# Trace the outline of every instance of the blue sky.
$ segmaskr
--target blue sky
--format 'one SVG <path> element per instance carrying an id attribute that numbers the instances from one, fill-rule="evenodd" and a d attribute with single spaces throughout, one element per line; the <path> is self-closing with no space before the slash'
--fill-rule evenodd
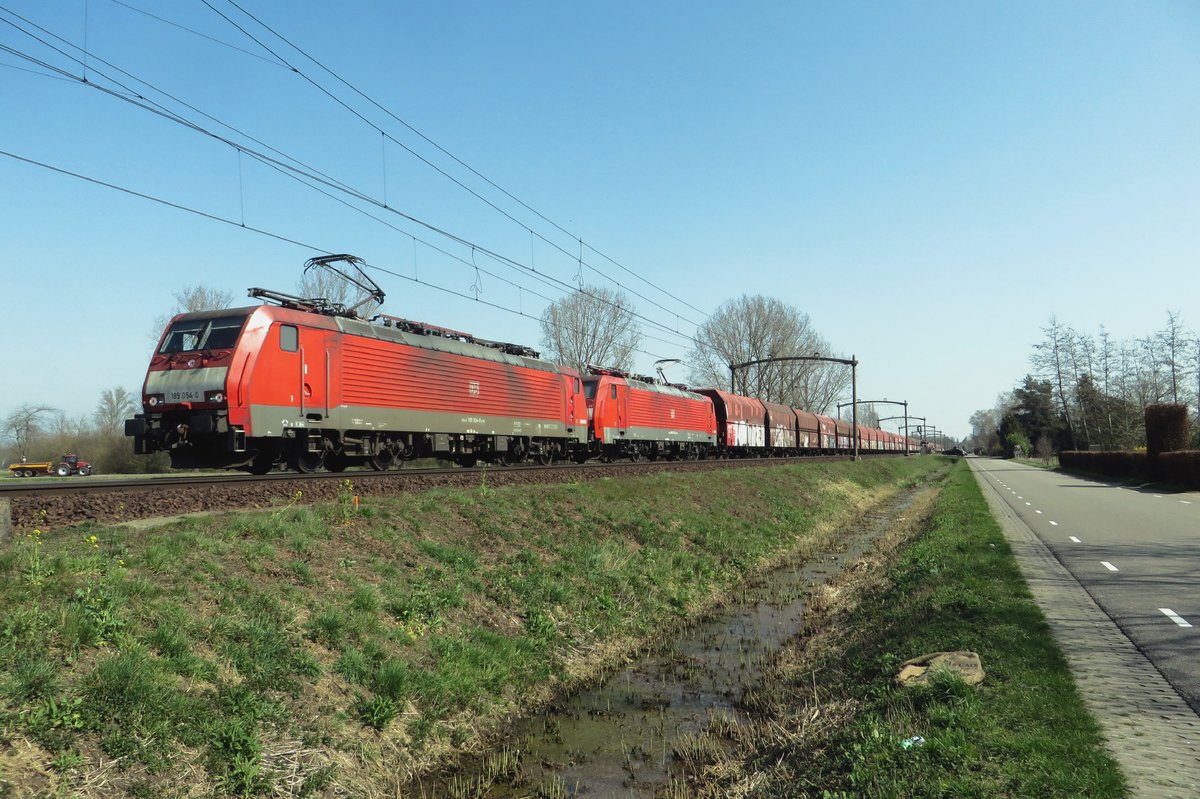
<path id="1" fill-rule="evenodd" d="M 1 5 L 89 52 L 93 70 L 102 58 L 232 126 L 402 211 L 569 283 L 578 271 L 575 259 L 530 236 L 529 226 L 572 254 L 582 240 L 705 314 L 742 293 L 773 295 L 805 312 L 838 352 L 858 356 L 860 396 L 909 400 L 910 409 L 955 436 L 969 433 L 968 418 L 1025 375 L 1031 346 L 1052 314 L 1086 331 L 1104 324 L 1116 338 L 1147 334 L 1178 309 L 1190 327 L 1200 327 L 1200 134 L 1200 6 L 1190 2 L 832 3 L 329 3 L 237 0 L 250 12 L 447 150 L 570 232 L 563 234 L 508 200 L 320 71 L 224 0 L 208 1 L 381 127 L 524 222 L 514 224 L 413 157 L 284 66 L 199 0 L 2 0 Z M 105 387 L 141 388 L 154 323 L 184 285 L 292 290 L 312 250 L 194 216 L 0 156 L 0 277 L 2 415 L 23 402 L 50 403 L 73 415 L 89 413 Z M 280 175 L 229 147 L 74 81 L 51 77 L 10 52 L 0 52 L 0 149 L 369 262 L 470 296 L 475 270 Z M 515 315 L 378 272 L 390 313 L 537 347 L 543 299 L 484 274 L 480 299 L 526 313 Z M 585 250 L 585 260 L 673 313 L 639 299 L 639 310 L 687 336 L 701 315 Z M 81 67 L 0 22 L 0 44 L 79 75 Z M 475 264 L 552 298 L 563 295 L 475 251 Z M 471 262 L 472 251 L 379 210 L 380 217 Z M 660 357 L 685 357 L 688 346 L 676 335 L 654 333 L 642 348 Z"/>

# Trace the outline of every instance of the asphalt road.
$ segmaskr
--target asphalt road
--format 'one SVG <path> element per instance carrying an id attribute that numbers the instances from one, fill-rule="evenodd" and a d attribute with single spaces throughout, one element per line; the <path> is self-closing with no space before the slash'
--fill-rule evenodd
<path id="1" fill-rule="evenodd" d="M 1200 711 L 1200 492 L 1165 493 L 1089 480 L 1002 460 L 972 459 L 978 477 L 992 486 L 1175 689 L 1194 711 Z"/>

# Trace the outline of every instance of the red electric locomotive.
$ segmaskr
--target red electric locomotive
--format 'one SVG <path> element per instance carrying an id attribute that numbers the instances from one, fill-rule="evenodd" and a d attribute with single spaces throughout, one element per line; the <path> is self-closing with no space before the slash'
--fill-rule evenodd
<path id="1" fill-rule="evenodd" d="M 619 371 L 593 368 L 584 381 L 592 432 L 591 452 L 607 460 L 625 456 L 635 461 L 644 455 L 652 460 L 657 458 L 690 459 L 705 457 L 717 442 L 717 425 L 712 403 L 702 395 L 647 378 L 634 377 Z"/>
<path id="2" fill-rule="evenodd" d="M 281 304 L 182 314 L 171 321 L 150 364 L 143 392 L 144 413 L 125 423 L 138 453 L 169 451 L 173 467 L 234 467 L 262 474 L 281 462 L 303 473 L 325 468 L 337 471 L 359 462 L 383 470 L 401 460 L 434 455 L 470 465 L 481 459 L 501 463 L 573 457 L 588 445 L 587 407 L 581 378 L 574 370 L 537 358 L 537 353 L 520 346 L 479 340 L 463 333 L 385 316 L 366 322 L 340 306 L 252 288 L 251 294 Z"/>

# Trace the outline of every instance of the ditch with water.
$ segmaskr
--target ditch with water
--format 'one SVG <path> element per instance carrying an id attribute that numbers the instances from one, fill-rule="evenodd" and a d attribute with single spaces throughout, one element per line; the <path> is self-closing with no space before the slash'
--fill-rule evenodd
<path id="1" fill-rule="evenodd" d="M 466 764 L 455 774 L 425 780 L 413 787 L 416 796 L 484 799 L 595 797 L 652 797 L 685 776 L 686 752 L 676 750 L 716 719 L 744 720 L 738 702 L 744 690 L 756 684 L 786 641 L 805 631 L 806 599 L 811 590 L 859 559 L 907 512 L 920 488 L 901 492 L 837 534 L 835 545 L 820 555 L 786 564 L 741 586 L 728 603 L 596 686 L 565 699 L 544 712 L 519 721 L 505 740 L 475 764 Z"/>

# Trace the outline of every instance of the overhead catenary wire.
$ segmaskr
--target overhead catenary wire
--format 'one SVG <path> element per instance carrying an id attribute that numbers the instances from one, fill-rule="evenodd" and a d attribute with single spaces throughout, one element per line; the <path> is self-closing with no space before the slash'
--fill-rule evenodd
<path id="1" fill-rule="evenodd" d="M 200 217 L 325 255 L 333 254 L 331 250 L 261 228 L 249 225 L 179 203 L 53 165 L 4 150 L 0 150 L 1 156 L 67 176 Z M 374 270 L 448 294 L 529 319 L 541 322 L 541 318 L 530 315 L 520 310 L 474 297 L 434 283 L 409 276 L 390 268 L 365 262 L 366 266 Z M 664 357 L 659 354 L 636 348 L 639 353 L 656 358 Z M 577 332 L 572 328 L 565 328 L 561 329 Z"/>
<path id="2" fill-rule="evenodd" d="M 570 254 L 561 246 L 538 232 L 402 142 L 393 137 L 357 110 L 331 92 L 214 6 L 207 0 L 200 0 L 209 8 L 281 62 L 315 88 L 367 125 L 380 133 L 422 162 L 508 219 L 566 255 Z M 567 230 L 509 192 L 450 152 L 426 135 L 354 86 L 311 55 L 232 0 L 225 1 L 326 72 L 359 96 L 482 180 L 569 237 L 582 241 L 581 237 Z M 695 326 L 700 324 L 686 318 L 614 279 L 580 257 L 581 264 L 626 291 L 658 308 Z M 592 251 L 665 295 L 708 318 L 709 314 L 691 305 L 632 271 L 608 256 L 589 246 Z"/>
<path id="3" fill-rule="evenodd" d="M 433 224 L 392 207 L 248 135 L 150 83 L 102 59 L 94 58 L 114 70 L 212 121 L 249 139 L 281 157 L 274 158 L 204 127 L 169 109 L 93 66 L 90 70 L 123 89 L 127 95 L 93 81 L 85 80 L 49 63 L 5 45 L 0 45 L 2 49 L 63 76 L 210 137 L 288 175 L 313 189 L 308 181 L 300 180 L 300 176 L 347 194 L 362 202 L 369 203 L 466 247 L 471 247 L 499 262 L 537 275 L 567 291 L 577 291 L 598 301 L 628 312 L 653 328 L 682 338 L 694 346 L 697 342 L 695 338 L 631 309 L 626 309 L 581 287 L 576 287 Z M 81 65 L 81 60 L 6 19 L 0 19 L 67 59 Z M 0 5 L 1 9 L 75 49 L 82 49 Z"/>
<path id="4" fill-rule="evenodd" d="M 388 227 L 401 234 L 409 237 L 415 245 L 419 243 L 467 267 L 477 269 L 484 274 L 501 282 L 551 303 L 557 302 L 557 300 L 523 285 L 507 279 L 435 244 L 374 215 L 367 210 L 359 207 L 317 186 L 306 184 L 312 189 L 353 211 L 366 216 L 375 221 Z M 546 285 L 553 288 L 572 288 L 556 278 L 537 272 L 530 276 Z M 643 338 L 670 346 L 681 346 L 680 342 L 659 338 L 642 332 Z M 695 346 L 697 342 L 688 338 L 687 346 Z M 304 182 L 303 177 L 295 177 L 299 181 Z M 414 267 L 416 263 L 416 255 L 414 251 Z M 512 266 L 501 261 L 504 266 Z M 267 165 L 277 169 L 276 165 Z M 615 306 L 620 310 L 625 310 L 619 306 Z"/>
<path id="5" fill-rule="evenodd" d="M 189 33 L 214 43 L 260 60 L 284 68 L 288 67 L 282 62 L 268 58 L 244 48 L 235 45 L 152 13 L 121 0 L 109 0 L 110 2 L 162 23 Z"/>

